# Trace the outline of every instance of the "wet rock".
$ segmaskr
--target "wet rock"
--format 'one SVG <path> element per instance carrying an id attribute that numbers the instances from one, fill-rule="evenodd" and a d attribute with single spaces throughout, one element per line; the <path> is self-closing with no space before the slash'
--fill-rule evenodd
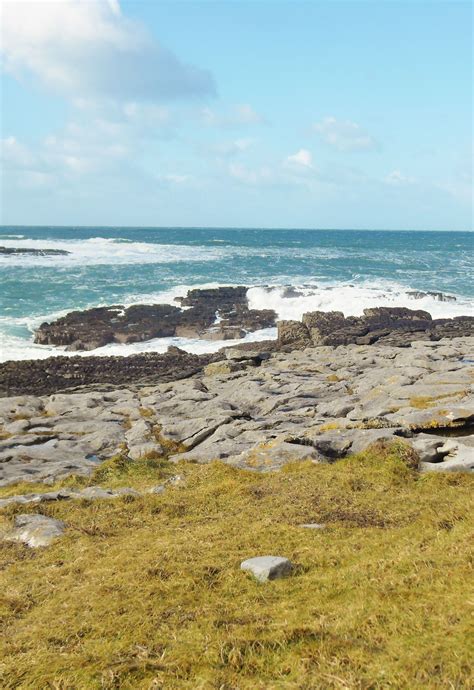
<path id="1" fill-rule="evenodd" d="M 421 299 L 428 296 L 433 297 L 435 300 L 443 302 L 455 302 L 457 297 L 445 294 L 441 292 L 429 291 L 425 292 L 421 291 L 408 291 L 407 294 L 409 296 L 413 299 Z"/>
<path id="2" fill-rule="evenodd" d="M 354 343 L 370 345 L 377 342 L 407 348 L 414 340 L 427 339 L 438 340 L 444 337 L 469 336 L 474 334 L 474 317 L 468 316 L 433 320 L 428 312 L 421 310 L 412 310 L 405 308 L 380 307 L 365 309 L 362 317 L 344 317 L 343 312 L 310 312 L 303 315 L 302 322 L 278 322 L 280 345 L 304 347 L 308 337 L 316 345 L 345 345 Z"/>
<path id="3" fill-rule="evenodd" d="M 0 364 L 0 397 L 13 396 L 21 392 L 30 395 L 46 395 L 63 390 L 69 390 L 82 386 L 100 385 L 116 388 L 118 381 L 122 387 L 128 385 L 156 385 L 161 382 L 178 380 L 195 375 L 208 363 L 223 358 L 223 355 L 195 355 L 180 352 L 162 353 L 150 353 L 138 354 L 125 357 L 118 356 L 104 357 L 68 357 L 60 356 L 39 360 L 10 361 Z M 27 410 L 26 414 L 35 415 L 35 410 Z"/>
<path id="4" fill-rule="evenodd" d="M 241 570 L 250 572 L 258 581 L 263 582 L 271 580 L 283 578 L 289 576 L 293 570 L 293 566 L 290 560 L 286 558 L 278 556 L 263 556 L 247 559 L 241 563 Z"/>
<path id="5" fill-rule="evenodd" d="M 291 320 L 277 322 L 278 330 L 278 341 L 281 346 L 298 343 L 302 345 L 309 344 L 310 342 L 310 334 L 306 325 L 298 321 Z"/>
<path id="6" fill-rule="evenodd" d="M 181 307 L 166 304 L 144 305 L 134 305 L 127 308 L 122 305 L 117 305 L 72 312 L 51 323 L 42 323 L 35 333 L 35 343 L 66 346 L 69 351 L 90 350 L 112 343 L 126 344 L 164 337 L 181 337 L 220 340 L 240 339 L 248 332 L 270 327 L 275 324 L 276 315 L 273 310 L 252 310 L 248 308 L 246 287 L 223 287 L 215 289 L 190 290 L 185 298 L 180 299 Z"/>
<path id="7" fill-rule="evenodd" d="M 346 322 L 343 312 L 326 312 L 316 311 L 303 314 L 302 322 L 307 328 L 310 334 L 311 339 L 314 344 L 322 343 L 325 336 L 327 336 L 335 330 L 342 328 L 346 323 Z"/>
<path id="8" fill-rule="evenodd" d="M 8 248 L 4 246 L 0 246 L 0 255 L 17 255 L 40 256 L 49 256 L 68 255 L 72 253 L 66 250 L 52 249 L 41 249 L 21 247 L 19 248 Z"/>
<path id="9" fill-rule="evenodd" d="M 63 535 L 65 528 L 65 524 L 61 521 L 39 514 L 22 514 L 15 517 L 14 526 L 4 537 L 5 540 L 23 543 L 31 548 L 35 548 L 49 546 L 54 540 Z"/>

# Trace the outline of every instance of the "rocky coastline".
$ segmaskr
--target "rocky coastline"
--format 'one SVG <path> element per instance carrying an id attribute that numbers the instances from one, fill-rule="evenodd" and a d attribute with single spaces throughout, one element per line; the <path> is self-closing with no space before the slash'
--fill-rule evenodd
<path id="1" fill-rule="evenodd" d="M 418 456 L 420 470 L 474 470 L 474 318 L 433 319 L 427 311 L 380 307 L 366 310 L 361 317 L 345 317 L 342 312 L 309 312 L 299 321 L 278 321 L 278 337 L 275 341 L 245 343 L 200 357 L 171 346 L 165 354 L 149 353 L 125 357 L 59 356 L 44 360 L 9 362 L 0 365 L 0 486 L 22 481 L 52 482 L 70 474 L 88 474 L 102 462 L 120 453 L 132 461 L 148 455 L 202 463 L 218 459 L 236 467 L 265 471 L 276 469 L 290 461 L 332 462 L 347 455 L 363 451 L 373 443 L 403 438 Z M 275 323 L 275 312 L 250 310 L 244 287 L 189 291 L 179 305 L 140 305 L 126 309 L 110 307 L 72 313 L 52 324 L 42 324 L 36 338 L 82 349 L 109 338 L 125 342 L 184 331 L 203 338 L 249 330 Z"/>
<path id="2" fill-rule="evenodd" d="M 102 462 L 118 453 L 133 461 L 150 455 L 175 461 L 184 460 L 201 463 L 218 460 L 236 467 L 261 471 L 274 470 L 291 461 L 305 460 L 327 463 L 364 450 L 376 442 L 402 439 L 416 452 L 421 470 L 474 470 L 474 336 L 464 336 L 434 340 L 413 340 L 402 347 L 386 344 L 311 345 L 288 352 L 241 349 L 230 349 L 206 360 L 179 353 L 161 356 L 174 361 L 174 369 L 158 371 L 141 380 L 141 386 L 117 374 L 114 381 L 105 386 L 47 395 L 24 394 L 0 399 L 0 486 L 23 481 L 51 482 L 71 474 L 89 474 Z M 175 373 L 186 362 L 190 369 L 180 371 L 180 381 Z"/>
<path id="3" fill-rule="evenodd" d="M 35 333 L 35 344 L 65 346 L 68 351 L 92 350 L 111 343 L 127 344 L 165 337 L 177 337 L 208 340 L 227 340 L 243 338 L 247 333 L 275 326 L 277 314 L 272 310 L 252 310 L 247 305 L 247 288 L 238 286 L 212 289 L 201 289 L 189 290 L 186 297 L 176 299 L 180 306 L 165 304 L 123 306 L 117 305 L 72 312 L 51 323 L 42 323 Z"/>

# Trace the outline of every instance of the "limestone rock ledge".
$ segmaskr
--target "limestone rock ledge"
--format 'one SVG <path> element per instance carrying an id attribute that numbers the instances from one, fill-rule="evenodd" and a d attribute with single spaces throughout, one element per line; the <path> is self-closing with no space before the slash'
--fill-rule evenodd
<path id="1" fill-rule="evenodd" d="M 465 337 L 435 341 L 415 341 L 408 347 L 352 345 L 310 347 L 304 350 L 266 354 L 246 353 L 246 360 L 236 354 L 217 365 L 209 375 L 138 388 L 54 394 L 49 396 L 19 396 L 0 399 L 0 487 L 22 481 L 51 482 L 66 475 L 91 473 L 102 461 L 120 452 L 134 459 L 151 454 L 203 463 L 218 459 L 233 466 L 261 471 L 275 470 L 290 461 L 334 462 L 350 453 L 362 451 L 377 440 L 404 439 L 419 454 L 421 470 L 473 471 L 474 465 L 474 337 Z"/>

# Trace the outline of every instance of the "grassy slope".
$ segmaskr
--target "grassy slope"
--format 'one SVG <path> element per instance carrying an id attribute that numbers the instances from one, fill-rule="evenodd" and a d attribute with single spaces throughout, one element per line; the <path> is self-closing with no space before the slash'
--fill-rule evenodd
<path id="1" fill-rule="evenodd" d="M 68 522 L 68 535 L 49 548 L 33 551 L 19 545 L 2 544 L 2 580 L 3 648 L 0 687 L 33 689 L 156 688 L 276 689 L 281 688 L 469 688 L 474 682 L 470 669 L 469 604 L 473 604 L 470 506 L 474 478 L 466 475 L 419 475 L 408 468 L 402 450 L 381 449 L 331 465 L 296 464 L 272 475 L 238 471 L 221 464 L 178 466 L 186 484 L 167 489 L 166 494 L 96 502 L 67 502 L 41 505 L 40 511 Z M 261 585 L 239 570 L 242 559 L 267 553 L 288 556 L 297 566 L 293 577 Z M 131 471 L 123 463 L 111 464 L 98 475 L 106 486 L 125 484 L 144 487 L 170 470 L 153 463 L 136 463 Z M 329 525 L 325 531 L 302 529 L 298 524 L 315 521 Z"/>

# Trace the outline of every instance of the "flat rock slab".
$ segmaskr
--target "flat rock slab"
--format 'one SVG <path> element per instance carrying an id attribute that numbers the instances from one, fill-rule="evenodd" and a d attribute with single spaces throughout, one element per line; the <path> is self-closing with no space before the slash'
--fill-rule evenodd
<path id="1" fill-rule="evenodd" d="M 256 557 L 245 560 L 241 564 L 241 570 L 250 572 L 255 578 L 261 582 L 282 578 L 289 576 L 293 568 L 291 561 L 283 556 L 267 556 Z"/>
<path id="2" fill-rule="evenodd" d="M 121 487 L 115 490 L 107 489 L 97 486 L 92 486 L 79 490 L 70 490 L 64 489 L 43 493 L 18 494 L 0 500 L 0 509 L 13 504 L 34 504 L 46 502 L 76 499 L 97 500 L 108 500 L 122 497 L 123 496 L 140 496 L 139 492 L 129 487 Z"/>
<path id="3" fill-rule="evenodd" d="M 63 535 L 65 528 L 65 524 L 61 521 L 39 514 L 21 514 L 15 517 L 14 526 L 11 531 L 4 536 L 5 540 L 23 543 L 31 548 L 49 546 L 54 540 Z"/>
<path id="4" fill-rule="evenodd" d="M 401 437 L 420 454 L 420 469 L 471 471 L 474 436 L 474 368 L 468 360 L 473 351 L 474 337 L 461 337 L 435 341 L 415 342 L 405 348 L 377 344 L 309 347 L 303 351 L 277 352 L 253 367 L 236 359 L 226 359 L 215 367 L 245 367 L 216 375 L 161 383 L 129 390 L 87 391 L 38 397 L 31 395 L 0 398 L 0 487 L 22 482 L 52 482 L 67 475 L 90 474 L 101 462 L 119 453 L 133 461 L 148 456 L 207 463 L 218 459 L 232 466 L 262 472 L 277 470 L 289 462 L 333 462 L 348 455 L 361 452 L 373 444 Z M 453 442 L 446 446 L 448 434 Z"/>

